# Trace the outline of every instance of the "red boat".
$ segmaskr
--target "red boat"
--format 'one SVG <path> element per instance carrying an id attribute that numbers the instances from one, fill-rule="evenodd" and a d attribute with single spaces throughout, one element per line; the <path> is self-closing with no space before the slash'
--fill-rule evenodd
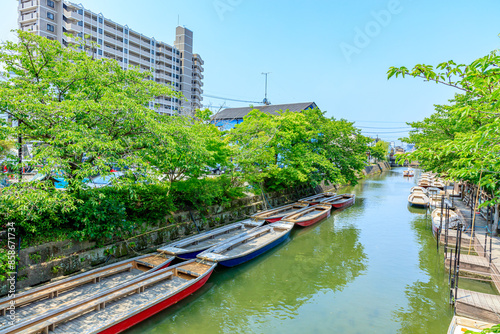
<path id="1" fill-rule="evenodd" d="M 66 334 L 89 333 L 120 333 L 140 322 L 176 303 L 195 292 L 206 283 L 217 264 L 212 262 L 197 260 L 193 260 L 160 270 L 159 270 L 115 286 L 77 302 L 68 302 L 58 308 L 49 309 L 37 316 L 29 317 L 27 321 L 22 321 L 15 325 L 1 331 L 0 333 L 36 333 L 40 332 L 47 333 L 54 330 L 57 325 L 58 331 Z"/>
<path id="2" fill-rule="evenodd" d="M 353 194 L 343 194 L 338 196 L 340 196 L 340 197 L 322 200 L 321 204 L 325 204 L 330 205 L 334 208 L 337 209 L 349 206 L 354 204 L 355 202 L 355 195 Z"/>
<path id="3" fill-rule="evenodd" d="M 295 203 L 292 204 L 273 209 L 265 211 L 252 215 L 251 218 L 255 220 L 264 220 L 270 223 L 273 223 L 281 220 L 285 216 L 292 214 L 310 205 L 306 203 Z"/>
<path id="4" fill-rule="evenodd" d="M 301 203 L 306 203 L 310 205 L 314 205 L 318 204 L 323 200 L 325 200 L 336 196 L 336 194 L 331 192 L 326 192 L 324 193 L 323 193 L 315 195 L 300 199 L 298 202 Z"/>
<path id="5" fill-rule="evenodd" d="M 318 204 L 318 205 L 313 206 L 305 208 L 293 214 L 287 216 L 282 219 L 282 222 L 289 222 L 304 227 L 312 225 L 330 216 L 331 208 L 333 208 L 329 205 Z"/>

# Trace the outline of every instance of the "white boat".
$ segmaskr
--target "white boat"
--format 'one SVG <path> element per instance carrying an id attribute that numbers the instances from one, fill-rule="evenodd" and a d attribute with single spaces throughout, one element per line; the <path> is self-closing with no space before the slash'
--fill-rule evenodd
<path id="1" fill-rule="evenodd" d="M 497 324 L 488 323 L 481 321 L 458 316 L 454 316 L 450 324 L 447 334 L 462 334 L 466 332 L 466 331 L 470 331 L 474 333 L 480 333 L 487 328 L 491 328 Z"/>
<path id="2" fill-rule="evenodd" d="M 461 221 L 459 215 L 453 210 L 443 210 L 441 215 L 441 208 L 437 208 L 432 211 L 431 215 L 432 221 L 432 228 L 434 236 L 436 236 L 439 228 L 445 229 L 447 224 L 449 229 L 456 229 L 458 225 Z M 446 213 L 449 212 L 449 215 Z"/>
<path id="3" fill-rule="evenodd" d="M 429 199 L 425 194 L 420 192 L 416 192 L 409 195 L 408 200 L 410 206 L 424 208 L 428 207 L 429 203 Z"/>
<path id="4" fill-rule="evenodd" d="M 428 190 L 425 188 L 417 186 L 415 186 L 410 189 L 411 194 L 412 193 L 415 193 L 420 192 L 426 195 L 428 194 Z"/>

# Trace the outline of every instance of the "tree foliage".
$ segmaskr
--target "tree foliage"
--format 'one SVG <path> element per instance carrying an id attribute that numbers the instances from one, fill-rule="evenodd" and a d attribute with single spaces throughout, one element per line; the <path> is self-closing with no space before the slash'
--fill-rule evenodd
<path id="1" fill-rule="evenodd" d="M 364 167 L 364 163 L 367 139 L 350 122 L 325 117 L 323 112 L 318 109 L 304 111 L 300 113 L 286 111 L 273 116 L 255 109 L 245 117 L 243 122 L 227 133 L 227 139 L 235 149 L 234 161 L 243 172 L 248 182 L 253 185 L 260 185 L 270 190 L 276 190 L 305 183 L 315 185 L 324 180 L 334 183 L 350 182 L 355 183 L 357 179 L 356 172 Z"/>
<path id="2" fill-rule="evenodd" d="M 371 156 L 375 158 L 378 161 L 387 161 L 388 152 L 389 148 L 389 143 L 381 140 L 379 140 L 372 146 L 369 149 Z"/>
<path id="3" fill-rule="evenodd" d="M 408 76 L 424 78 L 429 81 L 456 88 L 458 92 L 448 105 L 435 105 L 435 113 L 421 121 L 408 123 L 413 128 L 407 138 L 401 138 L 406 142 L 415 144 L 416 150 L 412 153 L 404 155 L 400 159 L 418 160 L 424 168 L 448 175 L 451 177 L 477 183 L 481 180 L 481 185 L 495 195 L 497 203 L 500 193 L 500 136 L 500 118 L 499 103 L 500 91 L 499 87 L 500 79 L 500 51 L 494 51 L 489 54 L 476 60 L 469 64 L 457 64 L 453 61 L 445 62 L 434 66 L 418 64 L 412 70 L 405 67 L 391 67 L 388 72 L 388 77 Z"/>

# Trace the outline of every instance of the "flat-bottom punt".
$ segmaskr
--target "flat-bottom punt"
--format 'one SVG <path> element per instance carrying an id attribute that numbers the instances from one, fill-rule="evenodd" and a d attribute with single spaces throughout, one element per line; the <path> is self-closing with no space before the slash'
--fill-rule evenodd
<path id="1" fill-rule="evenodd" d="M 31 318 L 11 328 L 0 332 L 4 334 L 11 333 L 35 333 L 52 331 L 56 333 L 75 334 L 86 333 L 90 334 L 99 333 L 113 334 L 122 332 L 138 323 L 178 302 L 196 291 L 204 285 L 215 268 L 216 263 L 196 260 L 192 260 L 172 267 L 165 268 L 125 283 L 81 301 L 68 304 L 61 308 L 50 310 L 39 316 Z"/>
<path id="2" fill-rule="evenodd" d="M 287 240 L 294 224 L 278 222 L 265 226 L 261 227 L 250 232 L 245 235 L 239 236 L 229 240 L 227 242 L 207 250 L 198 255 L 198 259 L 215 262 L 227 267 L 233 267 L 251 260 L 277 246 Z"/>
<path id="3" fill-rule="evenodd" d="M 340 198 L 337 198 L 327 199 L 321 202 L 321 204 L 330 205 L 331 205 L 333 209 L 338 209 L 346 207 L 354 204 L 355 202 L 355 195 L 353 194 L 342 194 Z"/>
<path id="4" fill-rule="evenodd" d="M 306 203 L 295 203 L 293 204 L 287 205 L 257 213 L 251 216 L 252 219 L 257 220 L 264 220 L 270 223 L 274 223 L 281 220 L 284 216 L 289 215 L 310 205 Z"/>
<path id="5" fill-rule="evenodd" d="M 144 255 L 96 269 L 71 277 L 17 294 L 14 298 L 7 298 L 0 300 L 0 309 L 3 313 L 11 306 L 10 302 L 15 302 L 16 306 L 16 320 L 19 321 L 42 314 L 48 310 L 57 308 L 64 304 L 73 303 L 79 300 L 83 300 L 91 296 L 124 283 L 162 269 L 168 266 L 175 257 L 167 256 L 159 254 Z M 12 324 L 7 317 L 0 317 L 0 330 L 9 330 Z"/>
<path id="6" fill-rule="evenodd" d="M 415 192 L 411 194 L 410 194 L 408 198 L 408 201 L 410 205 L 411 206 L 419 208 L 427 208 L 429 204 L 429 198 L 424 194 L 420 192 Z"/>
<path id="7" fill-rule="evenodd" d="M 320 203 L 320 202 L 329 198 L 335 197 L 337 196 L 336 193 L 329 192 L 325 192 L 325 193 L 318 194 L 304 198 L 303 198 L 297 201 L 300 203 L 306 203 L 310 205 L 315 205 Z"/>
<path id="8" fill-rule="evenodd" d="M 282 222 L 288 222 L 303 227 L 310 226 L 330 216 L 331 208 L 333 208 L 329 205 L 323 205 L 319 204 L 311 207 L 306 208 L 295 213 L 291 215 L 287 216 L 282 219 Z"/>
<path id="9" fill-rule="evenodd" d="M 200 253 L 216 245 L 224 242 L 229 239 L 258 227 L 262 226 L 266 222 L 262 220 L 246 219 L 246 220 L 228 225 L 208 231 L 186 238 L 168 245 L 157 250 L 159 252 L 175 256 L 181 259 L 186 260 L 194 259 Z"/>

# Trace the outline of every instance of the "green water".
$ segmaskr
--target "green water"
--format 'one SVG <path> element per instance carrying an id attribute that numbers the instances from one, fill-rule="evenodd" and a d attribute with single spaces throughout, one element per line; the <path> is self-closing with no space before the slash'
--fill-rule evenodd
<path id="1" fill-rule="evenodd" d="M 435 242 L 424 210 L 407 208 L 407 196 L 415 181 L 402 178 L 402 169 L 396 169 L 363 181 L 355 187 L 343 189 L 342 192 L 354 192 L 357 196 L 355 206 L 333 213 L 329 219 L 305 229 L 294 229 L 288 242 L 250 262 L 235 268 L 217 268 L 206 285 L 195 294 L 129 330 L 128 334 L 151 333 L 348 333 L 446 333 L 453 312 L 449 305 L 448 275 L 444 270 L 442 252 L 437 253 Z M 467 288 L 488 292 L 487 284 L 473 281 L 463 281 Z"/>

